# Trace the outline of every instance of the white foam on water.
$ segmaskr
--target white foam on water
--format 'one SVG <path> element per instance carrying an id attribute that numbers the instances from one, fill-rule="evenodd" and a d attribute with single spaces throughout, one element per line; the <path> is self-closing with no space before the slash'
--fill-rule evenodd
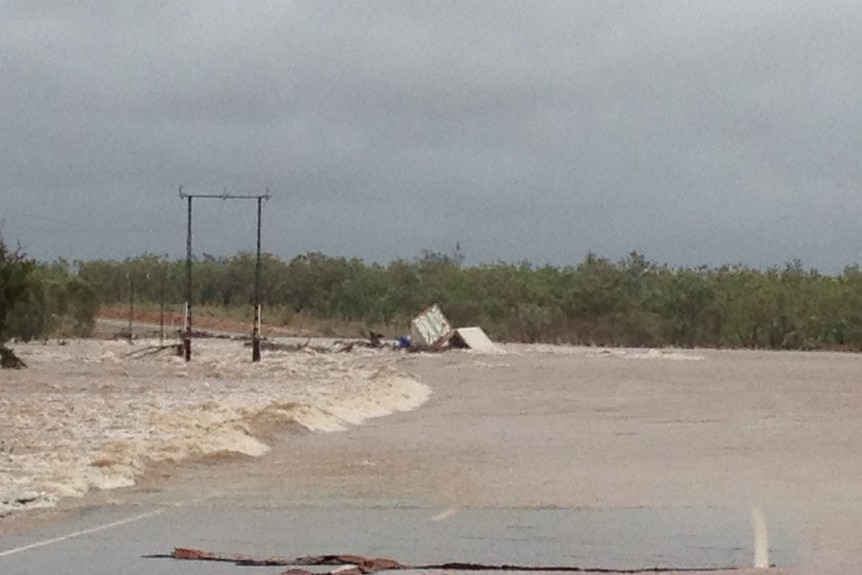
<path id="1" fill-rule="evenodd" d="M 652 360 L 657 359 L 661 360 L 684 361 L 701 361 L 706 358 L 701 355 L 679 352 L 674 350 L 660 349 L 650 349 L 645 351 L 624 350 L 617 356 L 627 359 L 641 359 Z"/>
<path id="2" fill-rule="evenodd" d="M 587 357 L 603 357 L 636 360 L 666 360 L 699 361 L 706 360 L 705 356 L 693 351 L 672 349 L 608 348 L 545 344 L 506 344 L 506 352 L 516 355 L 533 354 L 571 355 Z"/>
<path id="3" fill-rule="evenodd" d="M 189 364 L 167 352 L 137 358 L 125 357 L 129 352 L 143 349 L 147 343 L 106 342 L 81 340 L 64 345 L 26 344 L 15 348 L 31 368 L 4 375 L 4 394 L 0 401 L 0 516 L 18 510 L 55 505 L 59 498 L 81 496 L 93 489 L 110 489 L 129 486 L 153 463 L 174 462 L 221 453 L 261 456 L 269 450 L 260 430 L 274 431 L 295 424 L 313 432 L 338 432 L 368 419 L 417 408 L 429 398 L 430 388 L 394 369 L 392 356 L 382 353 L 323 354 L 311 351 L 267 353 L 261 363 L 252 364 L 249 350 L 236 341 L 195 341 L 193 362 Z"/>

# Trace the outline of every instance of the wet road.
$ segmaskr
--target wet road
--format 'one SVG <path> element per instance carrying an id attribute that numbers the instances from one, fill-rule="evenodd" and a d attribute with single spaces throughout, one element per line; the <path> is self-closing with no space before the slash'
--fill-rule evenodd
<path id="1" fill-rule="evenodd" d="M 457 562 L 553 567 L 572 567 L 629 570 L 657 568 L 737 568 L 751 566 L 754 554 L 750 518 L 743 509 L 485 509 L 439 510 L 411 507 L 345 507 L 341 505 L 292 506 L 279 509 L 197 505 L 149 508 L 118 507 L 80 510 L 73 519 L 62 524 L 0 539 L 0 571 L 5 575 L 39 574 L 56 572 L 98 575 L 198 573 L 223 574 L 247 573 L 249 568 L 220 563 L 199 563 L 155 557 L 169 553 L 177 546 L 226 553 L 238 552 L 259 557 L 279 556 L 286 557 L 331 554 L 357 554 L 374 557 L 389 557 L 414 566 Z M 796 564 L 797 558 L 792 534 L 773 528 L 771 561 L 779 566 Z M 255 573 L 279 573 L 279 568 L 257 567 Z"/>

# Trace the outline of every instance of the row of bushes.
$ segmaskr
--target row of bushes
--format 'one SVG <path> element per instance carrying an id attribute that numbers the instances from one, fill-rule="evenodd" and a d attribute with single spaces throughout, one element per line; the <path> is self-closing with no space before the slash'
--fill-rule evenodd
<path id="1" fill-rule="evenodd" d="M 589 254 L 578 266 L 535 266 L 528 263 L 463 266 L 463 256 L 457 251 L 447 254 L 427 252 L 415 261 L 398 260 L 387 265 L 368 264 L 360 260 L 309 253 L 285 262 L 270 254 L 262 259 L 261 302 L 278 311 L 283 324 L 289 325 L 295 316 L 366 323 L 369 327 L 391 333 L 402 332 L 411 315 L 437 301 L 456 325 L 481 325 L 494 337 L 502 340 L 620 346 L 740 347 L 781 349 L 862 348 L 862 269 L 850 266 L 837 276 L 822 275 L 795 262 L 764 271 L 743 266 L 676 268 L 650 262 L 636 252 L 617 262 Z M 148 255 L 123 261 L 89 261 L 55 266 L 74 269 L 77 282 L 92 287 L 104 304 L 126 303 L 132 291 L 138 301 L 179 303 L 186 299 L 186 262 Z M 254 302 L 254 255 L 242 253 L 231 257 L 204 256 L 193 263 L 194 303 L 232 309 Z"/>
<path id="2" fill-rule="evenodd" d="M 480 325 L 500 340 L 532 342 L 538 341 L 598 345 L 743 347 L 781 349 L 862 348 L 862 269 L 850 266 L 837 276 L 822 275 L 795 262 L 763 271 L 742 266 L 678 268 L 655 264 L 636 253 L 616 262 L 589 254 L 578 266 L 553 267 L 503 263 L 466 267 L 459 251 L 449 254 L 427 252 L 414 262 L 400 260 L 384 265 L 310 252 L 286 262 L 269 254 L 262 259 L 261 301 L 282 324 L 290 325 L 296 318 L 362 322 L 371 328 L 394 334 L 403 331 L 411 315 L 437 301 L 456 325 Z M 150 255 L 119 261 L 63 261 L 41 265 L 7 249 L 0 239 L 0 343 L 11 337 L 29 339 L 51 336 L 86 336 L 91 334 L 99 304 L 125 304 L 131 298 L 139 302 L 178 304 L 186 299 L 186 262 Z M 255 256 L 242 253 L 231 257 L 203 257 L 193 263 L 193 303 L 232 311 L 254 302 Z"/>
<path id="3" fill-rule="evenodd" d="M 14 300 L 14 305 L 8 300 L 2 330 L 3 341 L 10 338 L 26 341 L 42 338 L 55 337 L 87 337 L 92 335 L 99 306 L 99 300 L 95 290 L 82 279 L 59 268 L 55 265 L 45 265 L 31 264 L 26 280 L 26 286 Z"/>
<path id="4" fill-rule="evenodd" d="M 95 290 L 85 281 L 73 274 L 67 272 L 55 264 L 49 265 L 36 265 L 26 297 L 17 302 L 7 319 L 7 328 L 10 336 L 23 341 L 51 337 L 89 337 L 93 332 L 100 303 Z"/>
<path id="5" fill-rule="evenodd" d="M 91 335 L 99 305 L 95 290 L 75 274 L 70 273 L 68 266 L 57 264 L 39 265 L 16 249 L 9 249 L 0 236 L 0 366 L 5 367 L 22 367 L 23 363 L 4 344 L 11 338 L 26 340 L 52 336 L 66 337 L 71 336 L 81 337 Z"/>

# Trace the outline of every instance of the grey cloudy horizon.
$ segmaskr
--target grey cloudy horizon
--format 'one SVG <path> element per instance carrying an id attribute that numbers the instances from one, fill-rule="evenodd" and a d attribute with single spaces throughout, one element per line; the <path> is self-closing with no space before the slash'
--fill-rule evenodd
<path id="1" fill-rule="evenodd" d="M 795 259 L 829 274 L 862 260 L 862 163 L 857 156 L 862 147 L 862 3 L 784 1 L 652 2 L 330 1 L 253 1 L 0 0 L 0 218 L 4 237 L 39 259 L 126 258 L 148 253 L 182 256 L 185 251 L 185 206 L 176 195 L 180 183 L 191 193 L 262 193 L 269 187 L 274 198 L 264 206 L 264 249 L 285 258 L 312 251 L 382 262 L 462 246 L 469 263 L 528 260 L 536 264 L 575 265 L 591 252 L 616 260 L 635 250 L 651 260 L 675 266 L 738 263 L 765 268 Z M 254 208 L 249 203 L 199 202 L 195 206 L 195 253 L 229 254 L 254 248 Z"/>

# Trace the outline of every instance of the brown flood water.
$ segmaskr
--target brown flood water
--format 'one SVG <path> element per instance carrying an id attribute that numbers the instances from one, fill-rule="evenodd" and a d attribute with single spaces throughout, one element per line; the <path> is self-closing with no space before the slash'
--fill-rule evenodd
<path id="1" fill-rule="evenodd" d="M 419 378 L 434 390 L 428 402 L 417 410 L 372 420 L 340 433 L 283 432 L 269 441 L 273 450 L 264 457 L 206 461 L 155 470 L 134 488 L 94 493 L 82 502 L 92 504 L 147 498 L 161 500 L 196 498 L 239 505 L 280 507 L 306 503 L 387 506 L 425 506 L 439 508 L 441 520 L 474 510 L 513 510 L 584 509 L 594 512 L 632 509 L 717 510 L 762 508 L 781 525 L 770 524 L 770 531 L 784 534 L 798 561 L 793 573 L 862 573 L 862 367 L 862 356 L 847 354 L 693 350 L 667 353 L 626 350 L 508 346 L 506 355 L 480 355 L 464 352 L 427 356 L 405 356 L 395 367 Z"/>

